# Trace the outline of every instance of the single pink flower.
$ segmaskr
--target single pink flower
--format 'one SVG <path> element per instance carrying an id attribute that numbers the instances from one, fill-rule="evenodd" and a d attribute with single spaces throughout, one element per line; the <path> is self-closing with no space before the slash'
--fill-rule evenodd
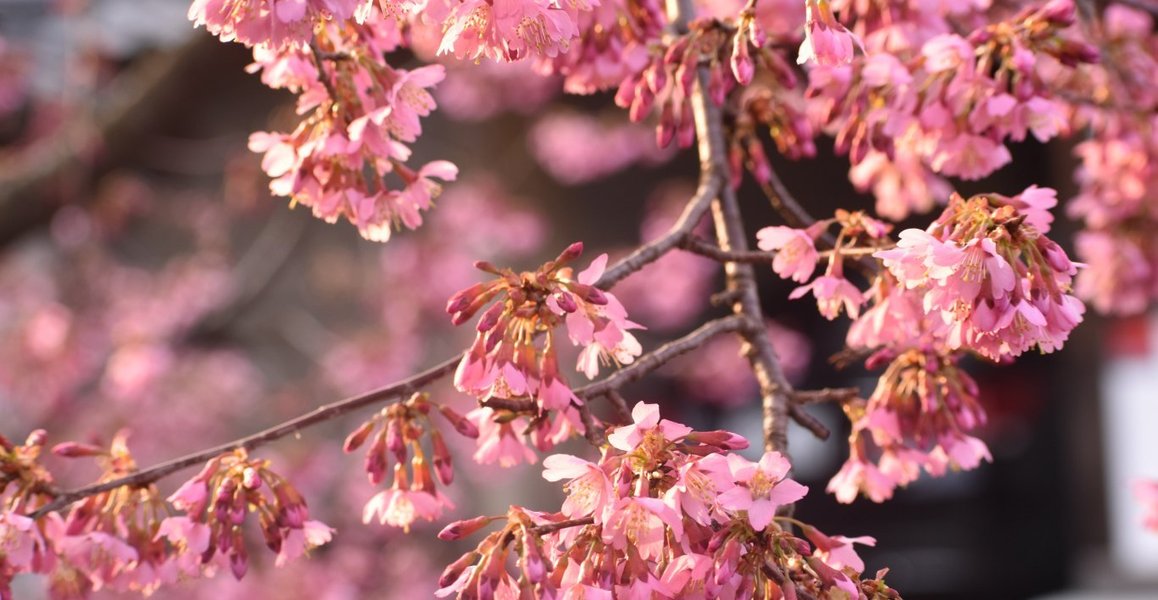
<path id="1" fill-rule="evenodd" d="M 657 404 L 649 404 L 641 402 L 635 405 L 632 412 L 633 423 L 616 429 L 608 437 L 608 442 L 614 447 L 625 452 L 631 452 L 636 448 L 651 434 L 658 434 L 661 439 L 670 442 L 679 440 L 692 431 L 690 427 L 665 419 L 660 419 L 659 408 Z"/>
<path id="2" fill-rule="evenodd" d="M 847 314 L 854 319 L 859 316 L 860 305 L 864 302 L 864 297 L 861 291 L 849 281 L 841 276 L 823 275 L 807 285 L 796 288 L 789 296 L 790 299 L 798 299 L 812 292 L 816 298 L 820 314 L 832 321 L 840 314 L 842 306 Z"/>
<path id="3" fill-rule="evenodd" d="M 835 18 L 827 0 L 806 0 L 806 11 L 805 38 L 800 47 L 797 63 L 804 64 L 811 61 L 822 66 L 837 66 L 851 63 L 854 57 L 855 48 L 860 47 L 864 51 L 863 45 L 858 36 L 851 32 Z"/>
<path id="4" fill-rule="evenodd" d="M 549 481 L 569 480 L 566 486 L 567 497 L 562 506 L 562 513 L 572 519 L 592 516 L 596 524 L 602 523 L 605 516 L 613 506 L 616 497 L 613 485 L 605 472 L 599 466 L 571 455 L 563 454 L 555 454 L 545 458 L 543 462 L 544 469 L 543 478 Z"/>
<path id="5" fill-rule="evenodd" d="M 488 407 L 482 407 L 471 411 L 465 416 L 479 429 L 478 446 L 473 458 L 481 464 L 491 464 L 496 462 L 503 467 L 511 467 L 524 462 L 531 464 L 537 462 L 537 456 L 526 444 L 522 430 L 523 426 L 520 421 L 500 423 L 496 422 L 494 410 Z M 519 424 L 519 430 L 515 430 L 515 424 Z"/>
<path id="6" fill-rule="evenodd" d="M 330 542 L 334 533 L 334 529 L 316 520 L 305 521 L 301 528 L 291 528 L 283 539 L 280 551 L 275 561 L 275 566 L 282 567 L 289 561 L 303 556 L 310 550 Z"/>
<path id="7" fill-rule="evenodd" d="M 829 493 L 833 493 L 838 501 L 842 503 L 850 503 L 862 492 L 873 501 L 880 503 L 892 497 L 896 482 L 880 471 L 877 466 L 857 457 L 850 457 L 844 464 L 840 470 L 830 481 L 826 489 Z"/>
<path id="8" fill-rule="evenodd" d="M 630 543 L 644 560 L 656 560 L 660 558 L 666 545 L 668 527 L 677 541 L 683 537 L 683 524 L 679 513 L 659 499 L 651 498 L 625 497 L 619 500 L 612 508 L 606 518 L 602 532 L 603 541 L 624 552 Z"/>
<path id="9" fill-rule="evenodd" d="M 813 238 L 807 231 L 783 226 L 764 227 L 757 232 L 758 246 L 761 250 L 777 252 L 772 264 L 774 271 L 783 278 L 803 283 L 809 279 L 814 272 L 819 256 Z"/>
<path id="10" fill-rule="evenodd" d="M 735 486 L 720 494 L 719 503 L 721 508 L 733 512 L 746 511 L 749 522 L 756 531 L 763 531 L 771 522 L 777 507 L 793 503 L 801 499 L 807 494 L 808 488 L 786 477 L 791 465 L 779 452 L 766 452 L 758 463 L 754 463 L 736 454 L 727 455 L 728 464 Z"/>

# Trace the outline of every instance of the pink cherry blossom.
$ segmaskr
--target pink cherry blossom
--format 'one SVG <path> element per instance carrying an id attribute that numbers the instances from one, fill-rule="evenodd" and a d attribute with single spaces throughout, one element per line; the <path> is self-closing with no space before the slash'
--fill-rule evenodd
<path id="1" fill-rule="evenodd" d="M 815 247 L 814 236 L 804 230 L 780 226 L 762 228 L 757 234 L 758 245 L 761 250 L 777 252 L 772 264 L 774 271 L 783 278 L 803 283 L 809 279 L 813 273 L 820 255 Z"/>
<path id="2" fill-rule="evenodd" d="M 732 512 L 745 511 L 749 522 L 755 531 L 762 531 L 768 526 L 776 512 L 777 507 L 795 502 L 806 496 L 808 488 L 786 477 L 790 467 L 788 462 L 779 452 L 766 452 L 757 464 L 734 454 L 728 454 L 728 465 L 736 485 L 720 494 L 719 501 L 722 508 Z"/>
<path id="3" fill-rule="evenodd" d="M 658 404 L 636 403 L 632 411 L 633 423 L 622 427 L 617 428 L 608 435 L 608 441 L 613 447 L 626 452 L 630 452 L 643 443 L 649 435 L 658 436 L 659 440 L 674 441 L 682 438 L 692 431 L 691 428 L 660 417 Z"/>

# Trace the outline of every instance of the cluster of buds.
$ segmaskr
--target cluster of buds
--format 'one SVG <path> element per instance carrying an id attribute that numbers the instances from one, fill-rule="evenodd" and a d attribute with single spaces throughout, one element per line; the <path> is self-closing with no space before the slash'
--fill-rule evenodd
<path id="1" fill-rule="evenodd" d="M 546 480 L 566 482 L 567 499 L 558 513 L 540 513 L 513 505 L 506 516 L 486 516 L 450 524 L 439 537 L 452 540 L 475 533 L 495 520 L 506 524 L 444 570 L 438 595 L 465 598 L 518 597 L 650 598 L 655 597 L 700 599 L 724 597 L 794 598 L 799 597 L 898 598 L 880 578 L 861 578 L 864 565 L 853 549 L 853 543 L 874 544 L 874 539 L 828 536 L 777 511 L 805 496 L 807 489 L 788 477 L 789 463 L 777 452 L 768 452 L 756 463 L 732 452 L 748 446 L 742 437 L 723 431 L 700 432 L 661 418 L 656 405 L 638 404 L 633 411 L 633 422 L 610 433 L 610 447 L 596 464 L 571 455 L 552 455 L 544 461 Z M 793 525 L 803 526 L 804 539 L 791 533 Z"/>
<path id="2" fill-rule="evenodd" d="M 331 540 L 333 530 L 319 521 L 310 520 L 306 501 L 286 479 L 271 470 L 269 460 L 250 458 L 244 449 L 239 449 L 210 460 L 198 474 L 183 484 L 169 499 L 173 506 L 186 512 L 184 516 L 170 517 L 161 523 L 158 535 L 166 537 L 180 555 L 185 555 L 203 565 L 211 565 L 216 556 L 226 562 L 236 578 L 241 579 L 248 570 L 248 556 L 242 528 L 248 514 L 257 514 L 266 547 L 277 554 L 278 567 Z"/>
<path id="3" fill-rule="evenodd" d="M 75 504 L 63 520 L 55 512 L 47 516 L 46 533 L 62 562 L 53 579 L 67 579 L 77 589 L 98 590 L 107 587 L 118 591 L 133 590 L 149 595 L 160 586 L 176 582 L 179 577 L 197 575 L 196 565 L 174 559 L 166 543 L 159 534 L 162 521 L 169 516 L 169 509 L 153 484 L 122 486 L 87 497 Z M 103 471 L 98 483 L 117 480 L 137 472 L 137 466 L 127 446 L 128 432 L 122 429 L 113 439 L 108 449 L 86 443 L 66 442 L 52 447 L 53 454 L 69 458 L 93 457 Z"/>
<path id="4" fill-rule="evenodd" d="M 855 47 L 860 47 L 863 53 L 865 49 L 860 39 L 836 19 L 828 0 L 806 0 L 806 13 L 805 38 L 800 47 L 797 62 L 800 64 L 813 63 L 825 66 L 834 66 L 852 63 Z"/>
<path id="5" fill-rule="evenodd" d="M 891 226 L 869 216 L 862 211 L 853 212 L 838 210 L 833 218 L 819 221 L 804 229 L 776 226 L 763 228 L 757 233 L 759 249 L 776 253 L 772 265 L 775 272 L 781 277 L 803 283 L 810 279 L 821 256 L 815 246 L 815 241 L 833 225 L 839 226 L 833 250 L 828 255 L 827 267 L 823 275 L 793 291 L 789 297 L 793 299 L 801 298 L 811 292 L 816 299 L 820 313 L 830 320 L 835 319 L 843 310 L 852 318 L 857 318 L 865 297 L 858 288 L 844 277 L 844 263 L 849 254 L 859 254 L 886 244 Z"/>
<path id="6" fill-rule="evenodd" d="M 640 122 L 654 109 L 658 109 L 657 142 L 662 147 L 668 146 L 674 138 L 680 147 L 689 147 L 696 137 L 691 100 L 699 66 L 706 65 L 708 71 L 707 93 L 713 103 L 722 105 L 736 85 L 746 86 L 752 83 L 760 66 L 774 74 L 792 71 L 776 51 L 764 47 L 767 37 L 762 26 L 751 9 L 741 12 L 734 28 L 714 19 L 698 19 L 689 24 L 689 32 L 664 45 L 656 44 L 644 68 L 622 80 L 615 97 L 617 105 L 628 110 L 631 121 Z"/>
<path id="7" fill-rule="evenodd" d="M 32 432 L 21 446 L 0 435 L 0 509 L 17 512 L 34 510 L 41 502 L 47 500 L 53 484 L 53 476 L 38 462 L 47 438 L 47 433 L 41 429 Z"/>
<path id="8" fill-rule="evenodd" d="M 949 468 L 965 470 L 975 469 L 983 460 L 991 461 L 991 456 L 984 442 L 966 433 L 985 423 L 986 415 L 977 399 L 978 387 L 972 378 L 956 364 L 960 356 L 954 353 L 945 354 L 935 349 L 923 350 L 911 349 L 896 355 L 890 350 L 881 350 L 867 361 L 870 368 L 882 362 L 890 361 L 868 401 L 846 402 L 843 407 L 852 424 L 850 439 L 850 457 L 826 488 L 841 502 L 850 503 L 861 493 L 875 502 L 882 502 L 892 497 L 895 488 L 915 481 L 923 469 L 932 476 L 943 476 Z"/>
<path id="9" fill-rule="evenodd" d="M 383 482 L 389 469 L 393 468 L 393 479 L 389 488 L 376 494 L 365 506 L 363 519 L 367 524 L 377 516 L 381 523 L 403 528 L 406 532 L 418 517 L 430 521 L 439 517 L 444 509 L 450 509 L 454 506 L 436 487 L 435 480 L 445 486 L 453 482 L 452 456 L 441 433 L 431 420 L 431 411 L 438 411 L 462 436 L 479 438 L 479 430 L 472 422 L 449 407 L 431 401 L 428 394 L 418 392 L 405 401 L 388 406 L 366 421 L 346 438 L 344 449 L 349 454 L 369 442 L 365 456 L 365 468 L 371 484 L 377 485 Z M 434 471 L 421 441 L 428 433 Z M 409 473 L 406 467 L 409 458 Z"/>
<path id="10" fill-rule="evenodd" d="M 1074 327 L 1082 320 L 1084 304 L 1068 292 L 1077 269 L 1060 246 L 1045 236 L 1052 218 L 1047 210 L 1056 202 L 1056 191 L 1032 187 L 1013 199 L 995 194 L 978 195 L 966 200 L 955 194 L 944 212 L 927 230 L 908 229 L 901 232 L 897 248 L 874 253 L 904 287 L 921 295 L 923 308 L 931 316 L 939 315 L 947 327 L 945 343 L 952 349 L 970 349 L 993 360 L 1012 358 L 1035 346 L 1045 353 L 1061 347 Z"/>
<path id="11" fill-rule="evenodd" d="M 627 312 L 615 296 L 595 287 L 607 263 L 607 255 L 598 256 L 587 269 L 575 274 L 569 265 L 582 254 L 583 245 L 577 242 L 535 271 L 518 273 L 480 262 L 475 266 L 498 277 L 494 280 L 474 285 L 453 295 L 446 308 L 455 324 L 462 324 L 481 311 L 475 340 L 459 364 L 454 380 L 456 388 L 479 399 L 484 405 L 495 404 L 497 412 L 488 407 L 470 414 L 474 417 L 493 415 L 498 428 L 480 425 L 480 448 L 500 443 L 495 436 L 506 434 L 520 411 L 503 410 L 501 400 L 523 401 L 533 419 L 528 428 L 540 449 L 547 450 L 582 427 L 575 408 L 583 402 L 571 390 L 558 366 L 559 326 L 565 325 L 570 342 L 581 347 L 577 368 L 593 379 L 601 364 L 614 363 L 618 365 L 631 363 L 643 350 L 629 330 L 641 327 L 627 319 Z M 524 432 L 509 432 L 521 440 Z"/>
<path id="12" fill-rule="evenodd" d="M 394 228 L 405 226 L 413 230 L 422 223 L 422 211 L 429 209 L 442 188 L 435 180 L 451 181 L 457 177 L 457 167 L 445 161 L 433 161 L 416 170 L 406 164 L 411 153 L 407 143 L 415 142 L 422 131 L 420 121 L 436 107 L 428 89 L 445 78 L 445 68 L 437 64 L 409 71 L 391 67 L 381 59 L 384 53 L 398 48 L 402 42 L 401 34 L 388 18 L 373 10 L 362 23 L 332 20 L 317 28 L 312 46 L 297 45 L 275 50 L 264 47 L 256 48 L 254 70 L 263 69 L 262 80 L 271 87 L 288 89 L 299 94 L 298 113 L 308 115 L 292 133 L 255 133 L 250 137 L 249 149 L 264 154 L 262 169 L 272 178 L 270 189 L 275 194 L 311 208 L 315 216 L 331 223 L 344 218 L 356 226 L 363 237 L 375 241 L 388 241 Z M 387 185 L 386 175 L 394 174 L 404 185 L 396 190 Z"/>

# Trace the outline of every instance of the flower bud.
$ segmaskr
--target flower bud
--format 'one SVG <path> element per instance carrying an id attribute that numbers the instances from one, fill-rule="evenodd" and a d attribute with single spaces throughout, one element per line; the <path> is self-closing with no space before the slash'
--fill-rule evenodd
<path id="1" fill-rule="evenodd" d="M 479 559 L 480 555 L 477 551 L 472 550 L 463 555 L 444 569 L 438 582 L 440 587 L 447 587 L 455 582 L 466 568 L 472 565 Z"/>
<path id="2" fill-rule="evenodd" d="M 653 63 L 648 69 L 644 71 L 645 77 L 649 88 L 653 93 L 658 94 L 663 90 L 667 82 L 666 66 L 661 63 Z"/>
<path id="3" fill-rule="evenodd" d="M 244 543 L 241 537 L 239 528 L 235 533 L 235 538 L 233 542 L 234 551 L 230 554 L 230 570 L 237 580 L 241 580 L 247 572 L 248 566 L 248 558 L 244 547 Z"/>
<path id="4" fill-rule="evenodd" d="M 245 488 L 252 490 L 258 489 L 262 484 L 262 480 L 258 471 L 251 467 L 247 467 L 243 472 L 242 482 Z"/>
<path id="5" fill-rule="evenodd" d="M 383 480 L 388 466 L 388 461 L 384 431 L 379 431 L 371 445 L 366 452 L 364 463 L 364 468 L 368 475 L 369 480 L 371 484 L 376 485 L 380 484 Z"/>
<path id="6" fill-rule="evenodd" d="M 471 535 L 499 518 L 490 516 L 480 516 L 474 518 L 456 521 L 449 524 L 440 531 L 438 538 L 445 541 L 454 541 Z"/>
<path id="7" fill-rule="evenodd" d="M 754 76 L 754 64 L 748 51 L 747 41 L 738 36 L 733 41 L 733 51 L 731 55 L 730 66 L 736 81 L 745 86 L 751 83 Z"/>
<path id="8" fill-rule="evenodd" d="M 624 79 L 620 84 L 614 99 L 615 104 L 621 108 L 628 108 L 633 104 L 635 96 L 635 92 L 639 79 L 634 74 Z"/>
<path id="9" fill-rule="evenodd" d="M 476 327 L 477 331 L 482 332 L 487 332 L 494 328 L 498 323 L 505 308 L 504 304 L 500 303 L 494 303 L 488 310 L 484 312 Z"/>
<path id="10" fill-rule="evenodd" d="M 722 430 L 713 430 L 715 431 L 704 432 L 694 431 L 686 436 L 686 439 L 693 442 L 717 447 L 723 450 L 741 450 L 749 447 L 749 442 L 743 437 L 728 431 Z"/>
<path id="11" fill-rule="evenodd" d="M 44 445 L 47 439 L 47 432 L 43 429 L 38 429 L 31 432 L 27 437 L 24 445 L 28 447 L 40 447 Z"/>
<path id="12" fill-rule="evenodd" d="M 350 453 L 362 446 L 368 437 L 374 430 L 376 423 L 374 420 L 368 420 L 347 436 L 344 443 L 343 449 L 345 453 Z"/>
<path id="13" fill-rule="evenodd" d="M 58 456 L 70 458 L 97 456 L 105 454 L 104 450 L 94 445 L 70 441 L 61 443 L 56 445 L 52 448 L 52 452 Z"/>
<path id="14" fill-rule="evenodd" d="M 480 433 L 476 425 L 462 415 L 450 408 L 444 405 L 439 405 L 439 410 L 443 417 L 447 419 L 459 434 L 472 439 L 477 439 Z"/>
<path id="15" fill-rule="evenodd" d="M 447 447 L 440 432 L 436 430 L 431 433 L 431 438 L 433 450 L 435 472 L 438 479 L 443 485 L 451 485 L 453 478 L 453 465 L 451 453 Z"/>

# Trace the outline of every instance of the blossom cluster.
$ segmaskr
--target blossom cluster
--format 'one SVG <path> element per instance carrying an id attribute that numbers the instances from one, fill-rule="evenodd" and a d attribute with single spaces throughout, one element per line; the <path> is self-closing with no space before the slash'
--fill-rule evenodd
<path id="1" fill-rule="evenodd" d="M 882 14 L 857 15 L 870 49 L 865 59 L 852 65 L 822 66 L 811 70 L 809 92 L 813 113 L 835 137 L 837 150 L 850 156 L 853 166 L 849 176 L 859 188 L 875 190 L 880 214 L 901 220 L 913 209 L 928 210 L 932 196 L 947 190 L 940 176 L 981 179 L 1013 160 L 1003 141 L 1025 139 L 1028 133 L 1043 142 L 1069 131 L 1069 106 L 1058 97 L 1058 82 L 1070 67 L 1098 60 L 1094 46 L 1067 35 L 1076 18 L 1071 0 L 1056 0 L 1040 7 L 1027 7 L 1006 21 L 989 24 L 964 37 L 920 19 L 925 13 L 902 15 L 900 22 L 887 22 Z M 896 28 L 906 22 L 917 29 L 903 33 Z M 856 12 L 872 3 L 851 3 Z M 874 4 L 868 14 L 879 10 Z"/>
<path id="2" fill-rule="evenodd" d="M 862 247 L 871 248 L 885 244 L 891 226 L 869 216 L 862 211 L 852 212 L 839 210 L 834 218 L 819 221 L 801 230 L 784 226 L 765 227 L 757 233 L 758 248 L 775 253 L 772 263 L 773 270 L 781 277 L 801 283 L 808 282 L 822 257 L 816 247 L 816 240 L 835 224 L 841 227 L 835 247 L 828 257 L 827 266 L 823 275 L 796 289 L 790 295 L 790 299 L 798 299 L 810 293 L 815 297 L 820 314 L 833 321 L 843 310 L 852 318 L 857 318 L 865 298 L 862 292 L 844 276 L 845 261 L 842 252 L 847 248 L 854 248 L 861 240 L 865 243 Z"/>
<path id="3" fill-rule="evenodd" d="M 185 515 L 167 517 L 160 523 L 157 535 L 165 537 L 174 548 L 174 560 L 200 565 L 209 570 L 225 565 L 238 580 L 248 571 L 249 554 L 243 533 L 243 526 L 249 514 L 257 517 L 264 543 L 269 550 L 277 554 L 276 564 L 280 566 L 331 540 L 333 530 L 323 523 L 309 518 L 309 510 L 303 497 L 285 478 L 271 470 L 269 460 L 251 458 L 241 449 L 210 460 L 197 475 L 187 481 L 167 500 Z"/>
<path id="4" fill-rule="evenodd" d="M 453 509 L 453 504 L 436 487 L 435 480 L 445 486 L 453 482 L 453 458 L 442 435 L 430 419 L 431 411 L 438 411 L 462 436 L 479 438 L 479 429 L 470 421 L 449 407 L 432 402 L 427 394 L 419 393 L 403 402 L 390 405 L 366 421 L 347 437 L 344 446 L 346 452 L 353 452 L 369 441 L 365 456 L 365 467 L 370 483 L 376 485 L 383 482 L 393 456 L 392 481 L 389 488 L 376 494 L 365 506 L 362 522 L 369 523 L 376 517 L 382 523 L 408 530 L 417 518 L 431 521 L 439 517 L 444 509 Z M 432 464 L 420 442 L 428 432 Z"/>
<path id="5" fill-rule="evenodd" d="M 991 193 L 966 199 L 954 194 L 942 214 L 925 230 L 903 229 L 895 246 L 889 246 L 890 226 L 859 213 L 842 213 L 803 229 L 768 227 L 757 233 L 760 248 L 776 253 L 771 264 L 777 275 L 801 283 L 809 281 L 822 257 L 815 243 L 834 223 L 840 226 L 825 274 L 791 292 L 794 299 L 812 292 L 822 315 L 832 320 L 844 310 L 853 320 L 846 339 L 849 348 L 867 353 L 869 369 L 887 365 L 870 398 L 845 402 L 844 409 L 852 424 L 849 459 L 827 487 L 841 502 L 851 502 L 860 492 L 877 502 L 890 498 L 895 488 L 913 482 L 923 470 L 937 477 L 950 469 L 972 469 L 991 457 L 985 443 L 969 434 L 986 421 L 975 382 L 957 366 L 964 353 L 972 352 L 995 361 L 1009 360 L 1034 347 L 1046 353 L 1060 348 L 1084 314 L 1084 304 L 1070 293 L 1077 267 L 1057 244 L 1047 237 L 1053 218 L 1049 210 L 1057 204 L 1056 191 L 1033 186 L 1013 198 Z M 870 258 L 870 288 L 865 292 L 843 276 L 845 262 Z"/>
<path id="6" fill-rule="evenodd" d="M 332 529 L 310 518 L 303 498 L 285 479 L 270 470 L 268 461 L 248 459 L 242 451 L 216 458 L 166 501 L 152 483 L 116 486 L 84 497 L 65 514 L 53 511 L 41 516 L 34 513 L 59 494 L 51 484 L 51 477 L 35 461 L 45 441 L 44 431 L 37 431 L 23 447 L 0 440 L 3 450 L 4 504 L 0 512 L 0 598 L 11 599 L 10 582 L 17 573 L 47 574 L 50 595 L 55 598 L 78 598 L 103 589 L 151 594 L 162 586 L 209 574 L 226 565 L 239 580 L 246 572 L 249 558 L 241 528 L 248 514 L 256 512 L 267 548 L 276 553 L 278 567 L 331 539 Z M 86 443 L 66 442 L 52 447 L 53 454 L 68 458 L 94 457 L 103 472 L 97 484 L 115 482 L 138 471 L 127 445 L 128 433 L 122 430 L 106 449 Z M 170 505 L 188 514 L 174 517 Z"/>
<path id="7" fill-rule="evenodd" d="M 1057 203 L 1055 191 L 1034 186 L 1011 198 L 994 194 L 975 196 L 967 200 L 954 194 L 943 214 L 925 230 L 909 229 L 902 231 L 896 248 L 874 253 L 905 288 L 921 293 L 924 310 L 931 315 L 940 314 L 946 326 L 946 342 L 951 349 L 965 348 L 994 360 L 1016 357 L 1035 346 L 1045 353 L 1061 348 L 1073 328 L 1081 321 L 1085 309 L 1082 302 L 1069 293 L 1077 268 L 1058 244 L 1046 237 L 1052 217 L 1048 210 Z"/>
<path id="8" fill-rule="evenodd" d="M 781 454 L 769 451 L 755 463 L 733 452 L 748 446 L 744 438 L 725 431 L 700 432 L 660 417 L 657 405 L 638 403 L 632 412 L 633 422 L 610 432 L 608 446 L 597 463 L 559 453 L 544 460 L 544 478 L 564 482 L 567 496 L 559 512 L 544 513 L 513 505 L 505 516 L 481 517 L 450 524 L 439 537 L 458 540 L 500 520 L 506 523 L 444 571 L 438 596 L 514 598 L 526 593 L 534 597 L 599 598 L 791 598 L 800 597 L 899 598 L 883 581 L 884 572 L 863 578 L 864 565 L 852 545 L 876 543 L 872 537 L 829 536 L 777 511 L 805 496 L 807 488 L 788 477 L 790 465 Z M 803 538 L 792 529 L 799 525 Z"/>
<path id="9" fill-rule="evenodd" d="M 415 142 L 422 131 L 420 120 L 436 107 L 428 88 L 443 80 L 445 69 L 437 64 L 410 70 L 391 68 L 381 56 L 401 46 L 401 32 L 393 21 L 373 11 L 363 23 L 333 21 L 318 29 L 311 46 L 294 46 L 275 51 L 264 47 L 256 47 L 254 69 L 261 69 L 263 81 L 271 87 L 287 89 L 299 93 L 298 112 L 307 115 L 292 133 L 255 133 L 250 137 L 249 149 L 264 154 L 262 169 L 272 178 L 270 188 L 275 195 L 292 198 L 293 203 L 311 207 L 315 216 L 331 223 L 345 217 L 367 240 L 386 241 L 396 227 L 417 228 L 422 222 L 422 211 L 429 209 L 442 188 L 436 180 L 449 181 L 457 178 L 457 168 L 447 161 L 433 161 L 417 169 L 406 165 L 412 151 L 405 144 Z M 401 181 L 401 187 L 391 187 L 385 177 L 391 174 Z"/>
<path id="10" fill-rule="evenodd" d="M 1081 164 L 1074 175 L 1081 192 L 1067 205 L 1069 216 L 1082 219 L 1085 229 L 1076 235 L 1076 255 L 1090 267 L 1080 273 L 1076 283 L 1077 292 L 1101 312 L 1136 313 L 1145 309 L 1158 294 L 1158 247 L 1152 234 L 1158 222 L 1158 121 L 1154 116 L 1158 106 L 1158 96 L 1152 83 L 1158 75 L 1158 44 L 1153 35 L 1154 19 L 1149 13 L 1117 3 L 1107 6 L 1102 20 L 1105 36 L 1102 45 L 1111 64 L 1090 74 L 1082 89 L 1095 101 L 1077 108 L 1077 121 L 1088 129 L 1090 135 L 1073 149 Z"/>
<path id="11" fill-rule="evenodd" d="M 525 460 L 533 463 L 534 455 L 525 446 L 525 431 L 529 431 L 536 447 L 544 451 L 584 429 L 577 410 L 583 401 L 573 393 L 558 365 L 559 327 L 563 325 L 572 344 L 582 347 L 576 368 L 592 379 L 603 363 L 629 364 L 643 351 L 631 330 L 642 327 L 627 319 L 627 312 L 615 296 L 594 286 L 606 268 L 607 255 L 598 256 L 586 269 L 576 274 L 570 264 L 582 254 L 583 245 L 576 242 L 534 272 L 519 273 L 484 263 L 476 263 L 477 268 L 497 276 L 494 280 L 474 285 L 453 295 L 446 306 L 454 324 L 462 324 L 480 312 L 475 340 L 460 362 L 454 377 L 455 388 L 480 400 L 483 406 L 466 415 L 480 427 L 479 449 L 475 459 L 483 463 L 498 462 L 507 467 Z M 487 405 L 495 400 L 530 400 L 530 424 L 513 411 Z"/>

